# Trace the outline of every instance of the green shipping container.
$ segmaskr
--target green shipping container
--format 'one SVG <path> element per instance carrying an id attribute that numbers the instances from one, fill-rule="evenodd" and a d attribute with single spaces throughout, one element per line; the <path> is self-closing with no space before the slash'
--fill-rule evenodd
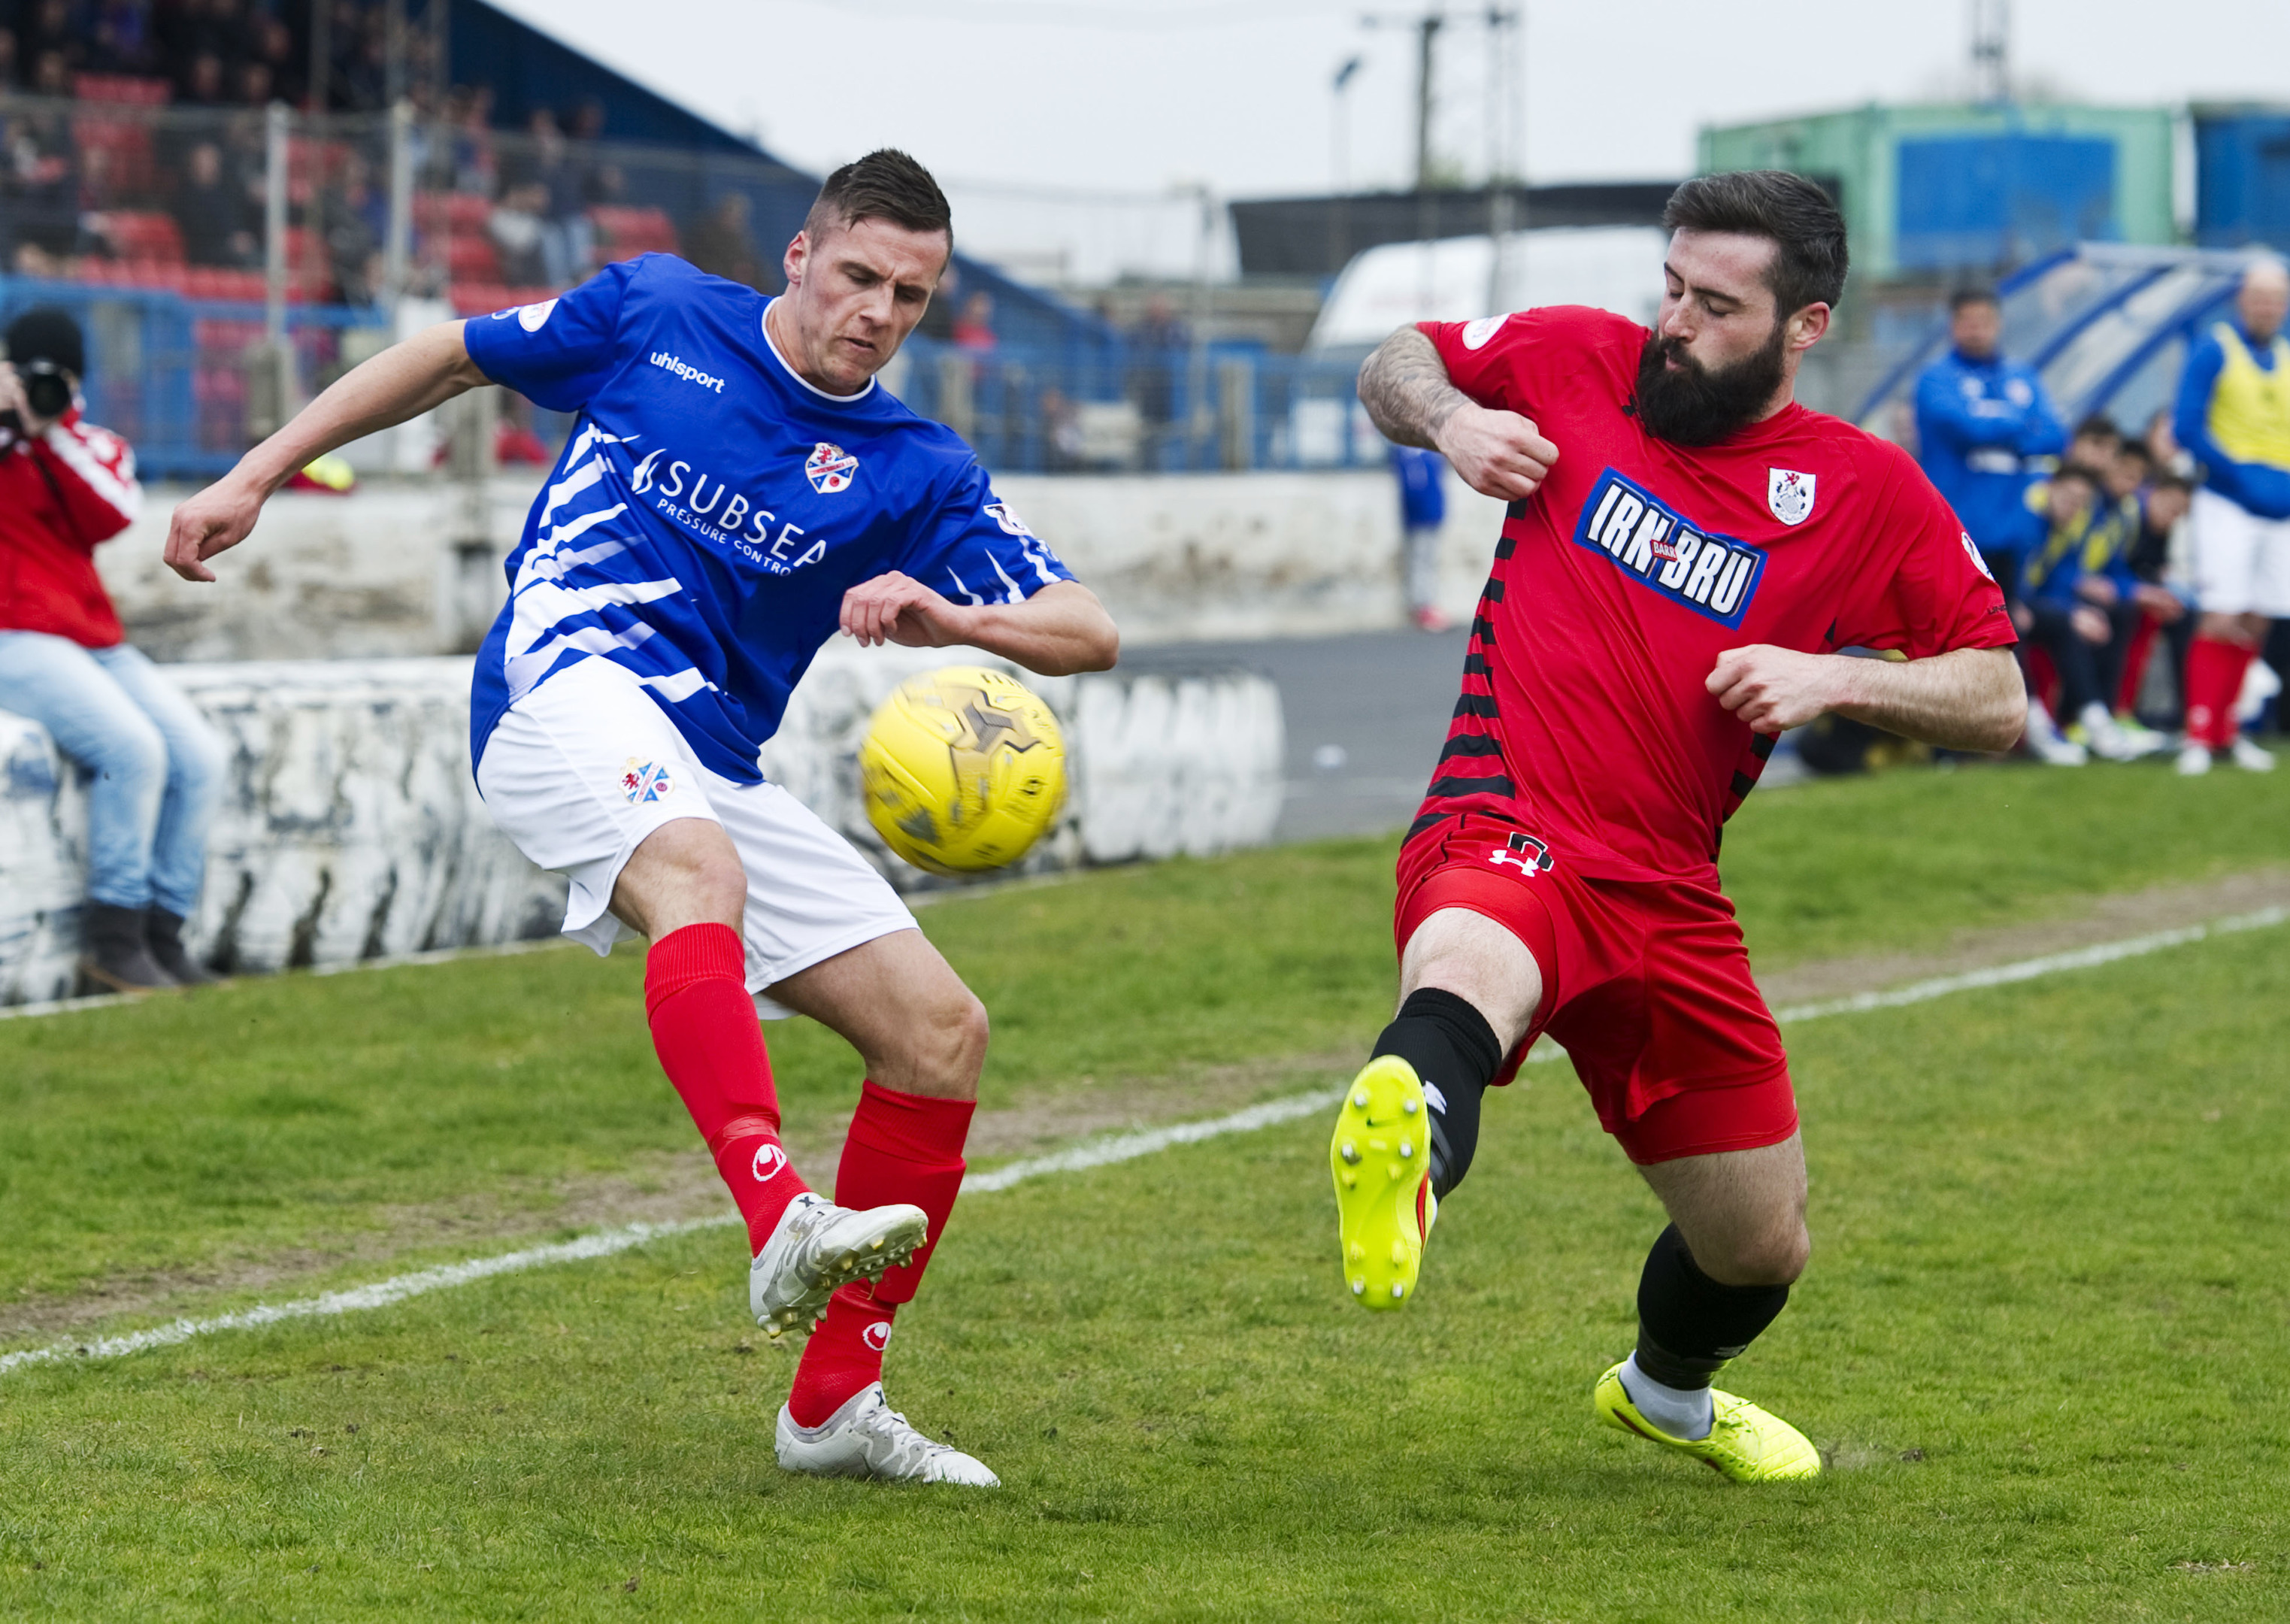
<path id="1" fill-rule="evenodd" d="M 1993 272 L 2027 262 L 2078 239 L 2165 244 L 2176 241 L 2173 204 L 2174 117 L 2167 109 L 2054 106 L 1875 106 L 1702 131 L 1697 147 L 1701 172 L 1778 167 L 1814 177 L 1837 188 L 1848 224 L 1855 271 L 1879 280 Z"/>

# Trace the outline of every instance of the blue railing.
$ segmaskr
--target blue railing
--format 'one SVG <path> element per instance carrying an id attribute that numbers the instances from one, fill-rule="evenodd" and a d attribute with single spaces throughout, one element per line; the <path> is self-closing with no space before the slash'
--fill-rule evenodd
<path id="1" fill-rule="evenodd" d="M 1254 347 L 1153 348 L 1097 340 L 968 350 L 916 336 L 897 363 L 891 384 L 915 410 L 949 424 L 973 444 L 989 468 L 1012 472 L 1164 472 L 1349 467 L 1378 462 L 1384 451 L 1355 397 L 1357 361 L 1272 354 Z M 71 310 L 88 336 L 91 360 L 84 387 L 90 418 L 129 439 L 146 479 L 203 480 L 226 471 L 252 442 L 260 424 L 264 308 L 258 303 L 194 299 L 171 291 L 0 276 L 0 321 L 28 305 L 55 303 Z M 296 388 L 306 397 L 388 338 L 389 317 L 378 308 L 291 303 L 285 316 Z M 565 432 L 566 420 L 540 412 L 532 420 L 545 440 Z"/>

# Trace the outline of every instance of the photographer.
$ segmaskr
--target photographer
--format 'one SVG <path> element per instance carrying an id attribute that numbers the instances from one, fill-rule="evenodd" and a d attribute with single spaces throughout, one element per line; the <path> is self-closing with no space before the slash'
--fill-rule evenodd
<path id="1" fill-rule="evenodd" d="M 146 657 L 131 646 L 93 565 L 93 548 L 131 524 L 141 505 L 132 450 L 117 436 L 82 420 L 77 394 L 84 366 L 84 340 L 69 313 L 50 306 L 20 314 L 5 330 L 6 363 L 0 363 L 0 707 L 37 721 L 89 778 L 89 898 L 83 970 L 88 980 L 116 991 L 184 985 L 214 980 L 185 952 L 180 933 L 204 880 L 206 830 L 220 788 L 224 748 L 203 717 Z"/>

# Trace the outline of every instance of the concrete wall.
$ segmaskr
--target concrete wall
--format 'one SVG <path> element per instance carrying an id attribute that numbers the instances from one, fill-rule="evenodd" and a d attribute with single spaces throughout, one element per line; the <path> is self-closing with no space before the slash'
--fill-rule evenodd
<path id="1" fill-rule="evenodd" d="M 181 664 L 170 672 L 225 735 L 230 748 L 228 788 L 212 839 L 205 892 L 188 932 L 196 952 L 216 966 L 250 972 L 548 935 L 562 918 L 564 883 L 534 868 L 496 832 L 468 774 L 467 659 L 424 659 Z M 1188 852 L 1202 854 L 1268 841 L 1281 810 L 1283 739 L 1277 690 L 1261 676 L 1206 672 L 1198 676 L 1028 679 L 1060 715 L 1072 755 L 1069 803 L 1060 826 L 1021 866 L 1021 873 Z M 0 1004 L 51 999 L 71 992 L 84 891 L 84 804 L 73 772 L 36 725 L 0 711 Z M 888 856 L 863 816 L 854 758 L 869 712 L 903 676 L 947 663 L 1007 664 L 970 651 L 862 650 L 839 643 L 821 655 L 764 756 L 766 772 L 845 832 L 905 889 L 944 885 Z"/>
<path id="2" fill-rule="evenodd" d="M 168 515 L 184 491 L 154 487 L 140 524 L 98 551 L 99 564 L 136 644 L 160 660 L 339 659 L 467 652 L 475 647 L 504 592 L 500 564 L 517 533 L 539 479 L 500 478 L 477 503 L 444 478 L 374 483 L 348 497 L 287 493 L 273 499 L 254 536 L 217 563 L 218 584 L 182 583 L 159 563 Z M 1403 620 L 1397 570 L 1397 503 L 1393 479 L 1382 470 L 1147 476 L 1007 476 L 998 489 L 1110 606 L 1129 644 L 1314 635 L 1398 627 Z M 1467 614 L 1487 571 L 1501 508 L 1450 479 L 1443 578 L 1448 612 Z"/>

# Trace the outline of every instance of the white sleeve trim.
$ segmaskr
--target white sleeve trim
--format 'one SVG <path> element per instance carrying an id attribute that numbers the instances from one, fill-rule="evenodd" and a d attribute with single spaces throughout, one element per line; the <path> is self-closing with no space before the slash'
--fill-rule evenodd
<path id="1" fill-rule="evenodd" d="M 132 524 L 140 515 L 142 501 L 140 484 L 130 475 L 124 479 L 100 461 L 82 437 L 60 423 L 49 426 L 41 439 L 80 481 L 118 513 L 124 524 Z"/>

